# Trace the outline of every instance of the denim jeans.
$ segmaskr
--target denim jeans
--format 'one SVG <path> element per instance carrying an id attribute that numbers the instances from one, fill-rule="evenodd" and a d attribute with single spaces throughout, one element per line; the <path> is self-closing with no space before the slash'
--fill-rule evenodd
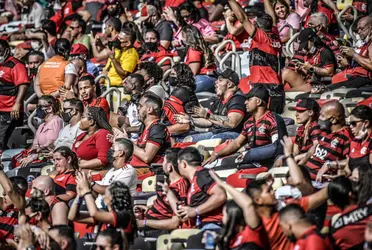
<path id="1" fill-rule="evenodd" d="M 215 88 L 214 87 L 216 79 L 214 76 L 204 75 L 196 75 L 195 78 L 196 84 L 196 88 L 195 93 L 202 92 L 210 92 L 214 93 L 215 92 Z"/>
<path id="2" fill-rule="evenodd" d="M 225 142 L 226 140 L 233 139 L 237 138 L 239 135 L 239 133 L 235 132 L 229 132 L 229 131 L 227 132 L 217 133 L 217 134 L 210 132 L 203 133 L 190 135 L 191 138 L 192 136 L 192 141 L 194 142 L 198 142 L 203 140 L 214 139 L 222 139 L 222 142 Z"/>

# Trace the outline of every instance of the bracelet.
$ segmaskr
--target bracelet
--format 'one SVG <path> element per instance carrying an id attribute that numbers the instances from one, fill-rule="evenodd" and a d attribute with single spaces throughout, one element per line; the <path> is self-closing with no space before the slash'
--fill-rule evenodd
<path id="1" fill-rule="evenodd" d="M 197 207 L 194 208 L 196 215 L 196 216 L 200 216 L 199 215 Z"/>
<path id="2" fill-rule="evenodd" d="M 87 192 L 81 197 L 84 198 L 85 198 L 86 195 L 92 194 L 92 192 L 90 191 L 88 192 Z"/>

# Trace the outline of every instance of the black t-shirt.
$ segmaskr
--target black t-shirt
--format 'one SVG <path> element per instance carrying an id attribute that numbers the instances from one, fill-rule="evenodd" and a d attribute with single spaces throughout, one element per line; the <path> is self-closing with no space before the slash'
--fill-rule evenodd
<path id="1" fill-rule="evenodd" d="M 169 133 L 167 127 L 163 124 L 156 120 L 147 128 L 143 127 L 142 125 L 139 132 L 140 136 L 137 141 L 137 146 L 143 148 L 145 147 L 147 143 L 151 143 L 159 147 L 159 149 L 156 155 L 153 160 L 154 163 L 154 161 L 156 156 L 163 156 L 165 153 L 166 149 L 170 148 L 171 147 Z"/>
<path id="2" fill-rule="evenodd" d="M 164 21 L 160 21 L 155 27 L 155 31 L 156 29 L 159 33 L 160 37 L 160 41 L 167 41 L 171 42 L 173 37 L 173 31 L 172 26 L 170 22 L 166 21 L 162 20 Z"/>
<path id="3" fill-rule="evenodd" d="M 235 94 L 231 96 L 225 100 L 220 99 L 216 97 L 211 99 L 211 110 L 214 115 L 216 115 L 227 116 L 229 113 L 234 112 L 240 113 L 244 117 L 246 113 L 246 108 L 244 103 L 245 101 L 245 97 L 239 93 L 235 93 Z M 231 129 L 229 128 L 225 128 L 214 125 L 211 130 L 212 132 L 217 133 L 227 132 L 227 131 L 240 133 L 241 132 L 244 125 L 244 119 L 242 119 L 242 121 L 236 127 Z"/>
<path id="4" fill-rule="evenodd" d="M 336 62 L 335 57 L 333 53 L 330 49 L 326 48 L 325 48 L 320 52 L 320 56 L 316 56 L 309 61 L 310 63 L 311 64 L 317 67 L 323 68 L 332 65 L 336 66 Z M 319 74 L 314 74 L 314 77 L 318 80 L 320 80 L 322 76 L 318 75 Z"/>

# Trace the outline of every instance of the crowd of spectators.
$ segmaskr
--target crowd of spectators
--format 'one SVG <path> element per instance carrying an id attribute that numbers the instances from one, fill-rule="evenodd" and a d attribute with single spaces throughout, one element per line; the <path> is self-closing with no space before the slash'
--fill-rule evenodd
<path id="1" fill-rule="evenodd" d="M 297 250 L 308 249 L 372 249 L 372 1 L 365 0 L 336 1 L 330 0 L 82 0 L 2 0 L 0 7 L 0 249 L 61 249 L 65 250 L 86 249 L 229 249 L 236 250 L 251 249 Z"/>

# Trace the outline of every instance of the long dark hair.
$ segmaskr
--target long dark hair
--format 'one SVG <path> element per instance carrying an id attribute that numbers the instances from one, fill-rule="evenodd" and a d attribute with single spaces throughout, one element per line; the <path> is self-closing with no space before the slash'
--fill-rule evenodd
<path id="1" fill-rule="evenodd" d="M 199 29 L 192 25 L 186 25 L 182 28 L 182 32 L 186 34 L 184 38 L 186 42 L 188 48 L 190 47 L 196 50 L 201 51 L 203 52 L 204 60 L 204 66 L 202 62 L 201 64 L 205 67 L 208 67 L 214 64 L 214 56 L 212 51 L 207 44 L 204 39 L 203 36 L 199 30 Z"/>
<path id="2" fill-rule="evenodd" d="M 96 124 L 99 129 L 105 129 L 112 133 L 113 133 L 112 128 L 108 121 L 105 111 L 101 108 L 99 107 L 88 107 L 88 114 L 91 118 Z"/>
<path id="3" fill-rule="evenodd" d="M 109 228 L 105 230 L 98 233 L 97 237 L 99 236 L 109 238 L 110 240 L 110 244 L 111 246 L 118 245 L 119 249 L 119 250 L 123 250 L 127 248 L 124 247 L 125 238 L 124 240 L 123 237 L 122 233 L 114 228 Z"/>
<path id="4" fill-rule="evenodd" d="M 362 165 L 358 167 L 359 176 L 359 180 L 357 185 L 358 201 L 358 205 L 362 205 L 366 204 L 369 199 L 372 198 L 372 181 L 371 183 L 372 175 L 372 170 L 371 166 L 366 164 L 367 165 Z"/>
<path id="5" fill-rule="evenodd" d="M 194 22 L 198 22 L 201 18 L 200 12 L 195 6 L 192 2 L 188 1 L 186 1 L 178 7 L 178 18 L 181 23 L 185 23 L 183 19 L 180 14 L 181 10 L 187 10 L 190 14 L 190 19 Z"/>
<path id="6" fill-rule="evenodd" d="M 68 147 L 64 146 L 62 146 L 57 148 L 52 152 L 55 153 L 59 152 L 63 157 L 67 159 L 69 157 L 71 158 L 71 162 L 70 165 L 72 166 L 73 170 L 77 170 L 79 168 L 78 159 L 77 155 Z"/>
<path id="7" fill-rule="evenodd" d="M 192 91 L 195 91 L 196 88 L 195 79 L 192 72 L 190 67 L 187 65 L 183 63 L 179 63 L 175 65 L 174 65 L 173 69 L 174 69 L 177 75 L 178 82 L 177 86 L 184 87 L 185 87 Z"/>
<path id="8" fill-rule="evenodd" d="M 226 224 L 225 224 L 221 234 L 217 239 L 217 243 L 220 249 L 229 249 L 230 242 L 234 239 L 239 232 L 236 231 L 237 226 L 241 226 L 245 227 L 246 225 L 244 218 L 244 215 L 242 209 L 237 205 L 235 201 L 231 200 L 230 200 L 226 202 L 225 207 L 227 215 L 227 219 Z"/>
<path id="9" fill-rule="evenodd" d="M 128 212 L 131 216 L 131 221 L 130 221 L 132 229 L 132 233 L 131 234 L 127 234 L 128 240 L 131 243 L 134 239 L 134 235 L 136 231 L 137 227 L 135 218 L 133 212 L 132 198 L 131 196 L 129 187 L 123 183 L 118 181 L 114 181 L 116 182 L 111 183 L 109 187 L 108 187 L 110 192 L 112 196 L 111 206 L 114 211 L 124 211 Z"/>

